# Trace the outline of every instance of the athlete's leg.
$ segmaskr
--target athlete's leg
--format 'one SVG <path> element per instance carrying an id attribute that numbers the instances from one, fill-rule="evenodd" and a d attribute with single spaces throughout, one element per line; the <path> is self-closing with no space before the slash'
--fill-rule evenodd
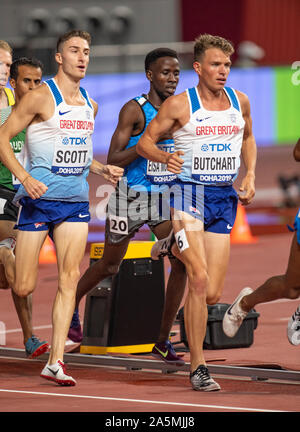
<path id="1" fill-rule="evenodd" d="M 258 304 L 272 301 L 283 298 L 287 298 L 294 299 L 299 297 L 300 293 L 300 246 L 297 240 L 297 234 L 295 234 L 292 242 L 288 264 L 288 266 L 285 274 L 271 277 L 268 279 L 254 291 L 249 288 L 244 288 L 235 300 L 231 306 L 226 312 L 223 319 L 223 329 L 226 335 L 232 338 L 237 332 L 248 312 Z"/>
<path id="2" fill-rule="evenodd" d="M 184 308 L 184 318 L 191 358 L 191 373 L 200 365 L 205 365 L 205 361 L 203 351 L 203 342 L 206 334 L 207 318 L 207 309 L 206 300 L 208 285 L 209 282 L 204 239 L 203 222 L 182 211 L 172 209 L 172 214 L 173 227 L 177 244 L 172 246 L 172 253 L 180 259 L 184 264 L 186 268 L 188 281 L 188 291 Z"/>
<path id="3" fill-rule="evenodd" d="M 23 231 L 19 230 L 17 234 L 17 240 L 15 252 L 16 274 L 15 283 L 13 289 L 17 296 L 26 297 L 32 293 L 36 286 L 40 250 L 49 231 Z"/>
<path id="4" fill-rule="evenodd" d="M 187 278 L 184 264 L 176 257 L 170 259 L 171 270 L 166 290 L 163 314 L 160 332 L 157 342 L 163 342 L 168 340 L 171 329 L 184 294 Z M 160 239 L 164 238 L 168 236 L 172 227 L 171 221 L 166 221 L 151 228 L 157 238 Z"/>
<path id="5" fill-rule="evenodd" d="M 107 277 L 115 275 L 118 271 L 121 263 L 125 255 L 130 241 L 130 237 L 126 237 L 122 242 L 116 244 L 112 244 L 108 242 L 106 236 L 106 240 L 104 246 L 104 250 L 102 258 L 96 261 L 93 265 L 88 268 L 80 279 L 77 287 L 76 296 L 76 301 L 75 308 L 78 308 L 80 302 L 83 296 L 84 296 L 101 281 Z"/>
<path id="6" fill-rule="evenodd" d="M 287 269 L 285 274 L 271 277 L 260 286 L 252 293 L 244 297 L 241 301 L 242 310 L 249 311 L 255 306 L 260 303 L 269 302 L 277 299 L 284 298 L 297 299 L 300 295 L 300 246 L 297 240 L 297 234 L 295 233 L 292 241 L 289 258 Z"/>
<path id="7" fill-rule="evenodd" d="M 32 319 L 32 294 L 21 297 L 16 294 L 14 290 L 15 279 L 16 271 L 15 273 L 16 263 L 15 256 L 11 248 L 3 247 L 0 250 L 0 259 L 3 269 L 5 269 L 5 275 L 3 272 L 1 280 L 5 280 L 8 285 L 11 289 L 12 296 L 18 317 L 22 328 L 24 344 L 33 336 Z M 14 230 L 15 222 L 5 220 L 1 220 L 0 225 L 1 239 L 8 238 L 17 238 L 17 230 Z M 39 342 L 34 342 L 37 344 L 32 348 L 33 352 L 26 354 L 34 354 L 35 350 L 39 348 Z"/>
<path id="8" fill-rule="evenodd" d="M 58 268 L 58 288 L 52 311 L 52 344 L 49 359 L 49 365 L 54 364 L 58 359 L 63 360 L 65 343 L 75 305 L 75 297 L 77 284 L 80 276 L 80 264 L 84 255 L 88 232 L 88 223 L 80 222 L 63 222 L 55 226 L 53 233 L 53 237 L 56 248 Z"/>
<path id="9" fill-rule="evenodd" d="M 230 253 L 230 234 L 220 234 L 206 231 L 204 234 L 205 249 L 208 268 L 209 283 L 208 287 L 207 298 L 206 300 L 208 304 L 212 305 L 217 303 L 221 296 L 223 290 L 226 273 L 227 271 Z"/>
<path id="10" fill-rule="evenodd" d="M 12 287 L 14 283 L 15 271 L 15 257 L 12 249 L 7 247 L 0 247 L 0 260 L 1 264 L 3 264 L 5 272 L 5 277 L 9 287 Z M 7 220 L 0 220 L 0 241 L 10 238 L 16 239 L 17 232 L 14 228 L 15 222 Z"/>

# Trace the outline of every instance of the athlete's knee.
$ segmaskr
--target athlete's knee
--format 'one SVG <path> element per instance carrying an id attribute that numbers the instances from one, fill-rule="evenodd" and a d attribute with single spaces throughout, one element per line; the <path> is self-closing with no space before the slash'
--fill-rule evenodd
<path id="1" fill-rule="evenodd" d="M 206 294 L 208 286 L 209 279 L 208 276 L 206 269 L 192 268 L 187 268 L 188 277 L 189 283 L 189 290 L 194 292 L 195 294 L 200 295 Z"/>
<path id="2" fill-rule="evenodd" d="M 212 293 L 214 294 L 207 294 L 206 301 L 207 304 L 210 305 L 214 305 L 219 302 L 220 298 L 221 298 L 221 294 L 217 293 Z"/>
<path id="3" fill-rule="evenodd" d="M 77 282 L 79 281 L 80 277 L 80 272 L 79 268 L 76 267 L 76 268 L 69 269 L 62 272 L 59 276 L 59 286 L 63 286 L 71 284 L 76 284 L 77 287 Z"/>
<path id="4" fill-rule="evenodd" d="M 105 268 L 105 276 L 108 277 L 116 275 L 118 273 L 120 266 L 120 264 L 118 263 L 108 263 Z"/>
<path id="5" fill-rule="evenodd" d="M 13 288 L 14 293 L 18 296 L 21 297 L 26 297 L 31 294 L 34 290 L 35 286 L 27 281 L 16 281 L 15 285 Z"/>

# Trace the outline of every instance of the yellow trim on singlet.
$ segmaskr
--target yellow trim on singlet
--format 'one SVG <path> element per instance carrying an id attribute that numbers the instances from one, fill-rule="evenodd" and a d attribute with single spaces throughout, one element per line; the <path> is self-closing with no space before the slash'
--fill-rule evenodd
<path id="1" fill-rule="evenodd" d="M 4 88 L 4 90 L 8 100 L 8 105 L 10 106 L 15 104 L 15 99 L 14 94 L 10 88 Z"/>

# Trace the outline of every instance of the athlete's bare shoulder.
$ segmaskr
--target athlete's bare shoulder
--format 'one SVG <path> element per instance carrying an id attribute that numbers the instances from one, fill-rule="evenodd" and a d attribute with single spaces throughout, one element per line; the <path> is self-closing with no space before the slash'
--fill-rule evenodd
<path id="1" fill-rule="evenodd" d="M 22 98 L 17 108 L 18 111 L 24 110 L 25 112 L 29 113 L 34 116 L 32 123 L 34 123 L 47 120 L 53 115 L 54 111 L 54 101 L 49 89 L 47 85 L 44 82 L 42 85 L 26 93 Z"/>
<path id="2" fill-rule="evenodd" d="M 242 109 L 242 112 L 245 113 L 250 111 L 250 104 L 248 96 L 244 93 L 240 91 L 236 90 L 236 93 L 239 99 L 240 104 Z"/>
<path id="3" fill-rule="evenodd" d="M 119 123 L 122 127 L 131 125 L 132 126 L 134 131 L 141 130 L 144 128 L 144 124 L 145 120 L 143 112 L 141 107 L 137 101 L 133 99 L 131 99 L 123 105 L 120 111 L 119 116 Z"/>
<path id="4" fill-rule="evenodd" d="M 120 111 L 120 112 L 124 113 L 128 113 L 129 115 L 133 115 L 136 117 L 143 113 L 142 112 L 141 107 L 137 101 L 133 99 L 131 99 L 123 105 Z"/>
<path id="5" fill-rule="evenodd" d="M 98 103 L 92 99 L 90 99 L 92 105 L 94 110 L 94 116 L 95 118 L 98 112 Z"/>
<path id="6" fill-rule="evenodd" d="M 159 118 L 163 117 L 171 119 L 175 122 L 172 130 L 173 132 L 187 123 L 190 114 L 188 98 L 186 92 L 182 92 L 182 93 L 168 97 L 163 103 L 159 111 Z"/>

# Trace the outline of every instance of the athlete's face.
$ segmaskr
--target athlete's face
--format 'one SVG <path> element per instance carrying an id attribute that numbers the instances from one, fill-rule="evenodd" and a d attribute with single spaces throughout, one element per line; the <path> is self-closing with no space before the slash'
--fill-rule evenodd
<path id="1" fill-rule="evenodd" d="M 12 87 L 15 91 L 16 99 L 21 99 L 22 96 L 29 91 L 34 89 L 41 84 L 42 76 L 42 69 L 38 68 L 28 65 L 20 65 L 18 68 L 18 74 L 17 79 L 10 79 L 10 83 Z"/>
<path id="2" fill-rule="evenodd" d="M 164 100 L 175 93 L 179 78 L 180 69 L 178 59 L 171 57 L 161 57 L 151 64 L 149 69 L 146 74 L 152 86 L 161 99 Z"/>
<path id="3" fill-rule="evenodd" d="M 0 48 L 0 87 L 4 88 L 7 84 L 9 76 L 10 71 L 10 67 L 12 63 L 12 58 L 11 54 L 7 51 Z"/>
<path id="4" fill-rule="evenodd" d="M 56 60 L 66 74 L 71 76 L 76 79 L 81 79 L 85 76 L 89 62 L 90 49 L 87 41 L 79 37 L 73 37 L 68 40 L 62 44 L 61 52 L 56 54 Z"/>
<path id="5" fill-rule="evenodd" d="M 223 51 L 217 48 L 210 48 L 205 51 L 202 57 L 201 61 L 194 62 L 193 66 L 196 72 L 199 76 L 203 84 L 204 84 L 210 89 L 214 91 L 224 88 L 227 78 L 229 74 L 231 65 L 230 56 L 226 55 Z"/>

